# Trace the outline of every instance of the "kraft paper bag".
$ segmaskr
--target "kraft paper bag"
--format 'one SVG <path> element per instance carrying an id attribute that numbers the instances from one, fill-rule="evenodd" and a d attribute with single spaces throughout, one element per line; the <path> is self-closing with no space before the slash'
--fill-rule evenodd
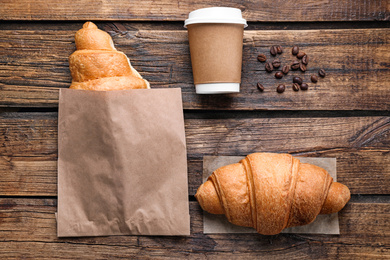
<path id="1" fill-rule="evenodd" d="M 188 193 L 186 146 L 182 102 L 180 89 L 152 89 L 108 91 L 93 91 L 66 89 L 61 89 L 59 100 L 58 137 L 58 196 L 57 233 L 58 237 L 121 235 L 190 235 L 190 225 Z"/>
<path id="2" fill-rule="evenodd" d="M 287 228 L 282 231 L 282 233 L 293 233 L 316 234 L 330 234 L 335 235 L 340 234 L 338 218 L 338 213 L 332 213 L 334 214 L 318 215 L 314 222 L 307 225 Z M 216 215 L 203 211 L 204 215 L 203 214 L 204 232 L 206 234 L 221 233 L 256 233 L 256 230 L 252 228 L 238 226 L 229 222 L 224 215 Z M 246 157 L 234 156 L 205 156 L 203 159 L 203 182 L 205 182 L 212 173 L 214 171 L 220 167 L 234 163 L 236 163 L 245 158 Z M 323 158 L 301 157 L 296 157 L 303 163 L 310 163 L 323 168 L 330 174 L 334 181 L 337 181 L 336 164 L 336 158 Z"/>

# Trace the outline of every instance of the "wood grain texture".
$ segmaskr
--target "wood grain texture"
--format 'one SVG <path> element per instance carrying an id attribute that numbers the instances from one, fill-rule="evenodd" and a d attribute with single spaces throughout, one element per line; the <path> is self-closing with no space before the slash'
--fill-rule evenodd
<path id="1" fill-rule="evenodd" d="M 56 223 L 54 215 L 57 208 L 56 199 L 8 199 L 0 199 L 0 231 L 2 235 L 0 241 L 5 246 L 0 252 L 1 259 L 18 258 L 66 258 L 70 259 L 131 258 L 143 259 L 156 258 L 177 258 L 204 259 L 208 258 L 227 259 L 246 259 L 259 257 L 277 259 L 291 259 L 314 258 L 318 259 L 341 258 L 355 258 L 363 255 L 367 258 L 383 258 L 390 257 L 390 228 L 388 217 L 390 210 L 390 202 L 376 203 L 349 202 L 339 214 L 340 230 L 341 234 L 337 236 L 323 235 L 281 234 L 274 236 L 264 236 L 257 234 L 220 234 L 207 235 L 203 234 L 202 212 L 197 202 L 190 202 L 191 228 L 191 235 L 186 237 L 126 236 L 94 237 L 86 238 L 65 238 L 57 239 L 56 234 Z"/>
<path id="2" fill-rule="evenodd" d="M 200 8 L 216 6 L 223 6 L 239 8 L 243 11 L 243 16 L 249 21 L 356 21 L 389 20 L 390 8 L 387 0 L 339 0 L 319 1 L 311 0 L 289 1 L 281 1 L 265 0 L 261 1 L 249 0 L 236 0 L 220 3 L 201 0 L 171 1 L 167 0 L 159 1 L 148 0 L 144 1 L 121 1 L 117 0 L 113 1 L 102 0 L 97 2 L 89 0 L 78 1 L 64 0 L 52 0 L 48 1 L 40 0 L 23 0 L 19 1 L 3 0 L 0 16 L 0 20 L 122 20 L 141 21 L 145 20 L 160 21 L 184 21 L 187 17 L 189 12 Z"/>
<path id="3" fill-rule="evenodd" d="M 193 196 L 201 183 L 202 165 L 202 159 L 204 155 L 245 155 L 255 152 L 281 152 L 290 153 L 297 156 L 328 157 L 337 158 L 338 180 L 348 186 L 353 194 L 390 194 L 390 117 L 324 117 L 322 118 L 255 118 L 233 119 L 185 119 L 185 126 L 187 146 L 189 177 L 189 194 Z M 57 154 L 57 113 L 10 113 L 0 114 L 0 195 L 7 196 L 57 196 L 57 170 L 56 166 Z"/>
<path id="4" fill-rule="evenodd" d="M 183 93 L 183 105 L 185 109 L 252 110 L 390 110 L 390 89 L 387 84 L 390 80 L 390 29 L 315 30 L 299 30 L 245 31 L 244 40 L 242 81 L 240 94 L 224 95 L 196 95 L 194 90 L 187 35 L 187 31 L 167 30 L 128 30 L 124 27 L 120 31 L 106 28 L 112 35 L 117 48 L 128 55 L 133 65 L 144 77 L 150 81 L 153 88 L 165 88 L 180 87 Z M 0 105 L 4 107 L 58 107 L 58 87 L 67 88 L 71 81 L 68 65 L 68 57 L 74 50 L 74 31 L 58 30 L 0 30 Z M 281 44 L 286 50 L 279 58 L 283 64 L 290 64 L 295 58 L 291 53 L 291 47 L 296 44 L 310 56 L 308 70 L 304 74 L 298 71 L 292 71 L 281 80 L 275 80 L 273 73 L 265 73 L 263 63 L 258 62 L 256 58 L 259 53 L 264 53 L 270 58 L 269 47 L 275 44 Z M 305 82 L 310 82 L 310 76 L 317 73 L 320 68 L 326 69 L 328 75 L 316 84 L 310 83 L 308 91 L 293 92 L 291 88 L 292 76 L 302 76 Z M 276 93 L 276 86 L 284 82 L 287 86 L 286 92 L 282 94 Z M 266 88 L 262 94 L 256 88 L 257 82 L 261 82 Z"/>

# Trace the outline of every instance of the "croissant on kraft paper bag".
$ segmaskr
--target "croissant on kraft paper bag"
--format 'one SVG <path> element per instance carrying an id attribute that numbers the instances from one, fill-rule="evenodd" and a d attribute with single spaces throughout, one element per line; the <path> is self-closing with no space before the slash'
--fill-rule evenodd
<path id="1" fill-rule="evenodd" d="M 313 222 L 318 214 L 328 214 L 340 211 L 350 199 L 350 190 L 344 185 L 333 181 L 332 177 L 323 168 L 310 164 L 302 163 L 297 159 L 288 154 L 256 153 L 249 155 L 238 163 L 225 166 L 218 169 L 199 187 L 195 196 L 203 210 L 213 214 L 225 214 L 229 222 L 241 226 L 256 228 L 258 233 L 265 235 L 272 235 L 280 233 L 285 228 L 305 225 Z"/>
<path id="2" fill-rule="evenodd" d="M 113 90 L 138 89 L 143 89 L 150 88 L 149 82 L 142 78 L 140 74 L 132 67 L 130 61 L 124 53 L 116 50 L 111 37 L 108 33 L 98 29 L 96 25 L 91 22 L 86 22 L 80 30 L 75 34 L 75 41 L 77 50 L 69 57 L 69 63 L 72 79 L 71 89 L 78 89 L 102 91 Z"/>
<path id="3" fill-rule="evenodd" d="M 149 85 L 132 66 L 124 53 L 116 51 L 110 35 L 99 29 L 92 22 L 88 22 L 75 34 L 76 51 L 69 57 L 70 69 L 73 81 L 70 88 L 60 88 L 59 93 L 58 126 L 58 171 L 57 233 L 57 237 L 75 237 L 127 235 L 190 236 L 190 217 L 189 213 L 187 159 L 182 96 L 180 88 L 148 89 Z"/>

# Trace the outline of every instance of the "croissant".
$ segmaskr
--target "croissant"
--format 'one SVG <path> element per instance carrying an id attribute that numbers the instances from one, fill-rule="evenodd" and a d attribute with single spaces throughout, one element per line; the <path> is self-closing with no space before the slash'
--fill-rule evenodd
<path id="1" fill-rule="evenodd" d="M 107 33 L 98 29 L 96 25 L 91 22 L 86 22 L 81 29 L 76 32 L 75 41 L 77 50 L 69 57 L 69 63 L 72 79 L 71 89 L 80 89 L 101 91 L 131 89 L 141 89 L 150 88 L 149 84 L 132 66 L 127 56 L 122 52 L 117 51 L 114 46 L 111 36 Z"/>
<path id="2" fill-rule="evenodd" d="M 274 235 L 289 227 L 305 225 L 313 222 L 318 214 L 328 214 L 340 211 L 350 199 L 350 190 L 344 185 L 333 181 L 332 177 L 323 169 L 315 165 L 303 163 L 289 154 L 255 153 L 249 155 L 238 163 L 224 166 L 214 171 L 207 181 L 199 187 L 195 196 L 203 210 L 213 214 L 225 214 L 229 222 L 241 226 L 256 228 L 258 233 L 265 235 Z"/>

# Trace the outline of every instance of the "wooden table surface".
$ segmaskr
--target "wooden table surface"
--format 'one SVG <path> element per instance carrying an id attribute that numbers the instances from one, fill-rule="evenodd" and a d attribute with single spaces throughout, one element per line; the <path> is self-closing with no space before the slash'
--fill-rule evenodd
<path id="1" fill-rule="evenodd" d="M 386 0 L 334 0 L 324 1 L 310 0 L 288 1 L 262 0 L 240 0 L 212 2 L 203 0 L 171 1 L 130 1 L 6 0 L 0 3 L 0 259 L 19 258 L 83 258 L 100 259 L 123 258 L 190 258 L 195 259 L 214 258 L 229 259 L 262 258 L 275 259 L 390 258 L 390 14 L 390 2 Z M 58 239 L 56 235 L 57 181 L 57 141 L 58 89 L 69 87 L 71 80 L 67 58 L 75 49 L 74 34 L 89 19 L 112 36 L 117 49 L 126 53 L 134 66 L 151 84 L 153 88 L 182 88 L 187 143 L 191 225 L 191 237 L 122 236 Z M 263 151 L 288 153 L 301 156 L 337 158 L 338 180 L 350 187 L 352 199 L 339 214 L 341 235 L 278 234 L 272 237 L 255 234 L 203 234 L 202 211 L 193 196 L 201 183 L 202 159 L 205 155 L 243 155 Z M 249 24 L 244 33 L 243 63 L 241 93 L 228 95 L 196 95 L 194 90 L 187 35 L 183 23 L 190 11 L 214 5 L 240 8 Z M 296 44 L 310 56 L 310 63 L 305 74 L 294 71 L 280 81 L 264 71 L 264 65 L 255 59 L 260 52 L 269 56 L 269 47 L 275 44 L 283 45 L 285 52 L 279 57 L 283 64 L 292 61 L 291 47 Z M 322 67 L 328 75 L 316 84 L 310 83 L 309 91 L 291 91 L 291 75 L 301 75 L 306 81 Z M 288 89 L 282 95 L 275 92 L 278 83 L 288 83 Z M 258 92 L 256 82 L 261 82 L 265 87 L 265 92 Z"/>

